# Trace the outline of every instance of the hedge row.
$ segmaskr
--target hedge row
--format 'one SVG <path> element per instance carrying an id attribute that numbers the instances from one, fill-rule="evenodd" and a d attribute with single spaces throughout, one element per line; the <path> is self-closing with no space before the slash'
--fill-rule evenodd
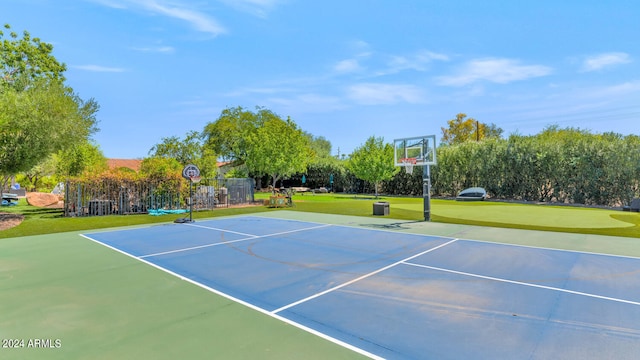
<path id="1" fill-rule="evenodd" d="M 449 146 L 442 146 L 437 149 L 438 165 L 431 167 L 433 196 L 454 196 L 463 189 L 476 186 L 485 188 L 491 197 L 504 199 L 614 206 L 630 203 L 631 199 L 640 196 L 640 137 L 635 135 L 624 136 L 612 133 L 594 134 L 582 130 L 549 128 L 540 134 L 533 136 L 512 135 L 507 139 L 495 139 Z M 383 191 L 389 194 L 408 195 L 422 194 L 422 171 L 417 169 L 412 176 L 400 173 L 384 184 Z"/>

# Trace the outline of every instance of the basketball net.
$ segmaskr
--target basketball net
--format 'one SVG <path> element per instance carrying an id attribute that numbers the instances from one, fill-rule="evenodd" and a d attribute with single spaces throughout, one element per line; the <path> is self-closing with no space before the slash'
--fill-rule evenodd
<path id="1" fill-rule="evenodd" d="M 417 160 L 416 158 L 404 158 L 400 160 L 404 166 L 405 170 L 406 173 L 410 175 L 413 173 L 414 165 L 416 164 Z"/>
<path id="2" fill-rule="evenodd" d="M 189 177 L 192 183 L 199 183 L 201 181 L 201 177 L 199 176 L 191 176 Z"/>

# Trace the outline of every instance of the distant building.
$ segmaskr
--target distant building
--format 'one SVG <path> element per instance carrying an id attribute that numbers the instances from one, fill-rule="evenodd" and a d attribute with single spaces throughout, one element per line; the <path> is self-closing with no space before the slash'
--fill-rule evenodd
<path id="1" fill-rule="evenodd" d="M 133 170 L 137 172 L 140 170 L 141 164 L 143 160 L 137 159 L 107 159 L 108 168 L 111 170 L 121 168 L 127 168 Z M 223 174 L 233 168 L 232 163 L 228 161 L 218 161 L 216 164 L 221 174 Z"/>
<path id="2" fill-rule="evenodd" d="M 140 170 L 140 165 L 141 167 L 142 160 L 138 159 L 107 159 L 107 162 L 109 169 L 127 168 L 133 170 L 137 172 Z"/>

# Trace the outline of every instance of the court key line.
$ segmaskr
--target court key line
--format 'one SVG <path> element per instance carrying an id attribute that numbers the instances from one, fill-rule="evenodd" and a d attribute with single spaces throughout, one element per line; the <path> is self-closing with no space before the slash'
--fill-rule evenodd
<path id="1" fill-rule="evenodd" d="M 224 245 L 233 243 L 246 241 L 270 237 L 289 234 L 292 233 L 333 226 L 329 224 L 325 224 L 325 225 L 306 228 L 299 229 L 276 233 L 264 235 L 259 235 L 243 234 L 248 236 L 247 238 L 244 238 L 215 243 L 202 245 L 186 248 L 173 250 L 138 256 L 140 259 L 181 252 L 210 247 Z M 210 227 L 200 226 L 198 227 L 205 228 L 226 232 L 230 232 L 238 234 L 242 234 L 241 233 L 214 228 Z M 194 224 L 189 226 L 195 226 Z"/>
<path id="2" fill-rule="evenodd" d="M 454 239 L 450 241 L 404 259 L 391 264 L 369 273 L 356 278 L 349 281 L 326 290 L 302 299 L 293 303 L 284 306 L 275 310 L 271 311 L 272 314 L 276 314 L 280 312 L 309 301 L 324 295 L 362 280 L 377 274 L 381 272 L 389 269 L 393 267 L 411 260 L 415 258 L 436 250 L 446 246 L 452 243 L 457 241 L 459 239 Z"/>
<path id="3" fill-rule="evenodd" d="M 640 306 L 640 302 L 633 301 L 610 297 L 576 291 L 565 289 L 542 285 L 498 278 L 476 274 L 469 273 L 453 270 L 418 264 L 405 261 L 404 264 L 411 266 L 424 268 L 439 271 L 472 277 L 501 282 L 544 289 L 589 297 L 624 303 Z"/>

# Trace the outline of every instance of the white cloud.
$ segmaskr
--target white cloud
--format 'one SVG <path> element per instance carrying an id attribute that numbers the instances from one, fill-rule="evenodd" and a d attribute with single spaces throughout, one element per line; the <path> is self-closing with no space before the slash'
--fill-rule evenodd
<path id="1" fill-rule="evenodd" d="M 158 0 L 145 0 L 135 2 L 148 10 L 174 18 L 186 21 L 188 23 L 199 31 L 215 35 L 226 33 L 228 31 L 214 19 L 201 12 L 196 11 L 185 7 L 181 7 L 170 5 L 167 2 Z"/>
<path id="2" fill-rule="evenodd" d="M 89 0 L 89 1 L 109 7 L 119 9 L 125 9 L 127 8 L 125 4 L 120 0 Z"/>
<path id="3" fill-rule="evenodd" d="M 365 58 L 371 56 L 372 52 L 370 44 L 362 40 L 355 40 L 348 42 L 348 44 L 349 48 L 357 54 L 356 56 L 360 58 Z"/>
<path id="4" fill-rule="evenodd" d="M 136 47 L 131 49 L 142 52 L 163 53 L 174 53 L 176 49 L 170 46 L 158 46 L 156 47 Z"/>
<path id="5" fill-rule="evenodd" d="M 122 9 L 126 9 L 131 8 L 138 9 L 184 21 L 188 23 L 198 31 L 210 34 L 216 36 L 228 32 L 218 21 L 203 12 L 188 7 L 182 3 L 178 3 L 166 0 L 89 0 L 107 7 Z"/>
<path id="6" fill-rule="evenodd" d="M 277 5 L 283 1 L 281 0 L 219 0 L 229 6 L 234 8 L 240 11 L 246 12 L 258 17 L 262 18 L 266 18 L 269 12 Z"/>
<path id="7" fill-rule="evenodd" d="M 351 86 L 347 89 L 349 98 L 359 104 L 368 105 L 383 105 L 394 104 L 402 102 L 415 104 L 425 102 L 425 97 L 424 92 L 418 87 L 413 85 L 401 84 L 362 83 Z"/>
<path id="8" fill-rule="evenodd" d="M 391 56 L 390 60 L 387 63 L 387 69 L 380 71 L 375 75 L 385 75 L 398 73 L 405 70 L 426 71 L 428 64 L 435 60 L 440 61 L 448 61 L 449 57 L 446 55 L 424 50 L 413 55 L 407 56 Z"/>
<path id="9" fill-rule="evenodd" d="M 437 78 L 439 84 L 449 86 L 462 86 L 474 83 L 482 80 L 497 83 L 504 84 L 536 77 L 546 76 L 552 72 L 552 68 L 540 65 L 521 65 L 519 61 L 510 59 L 503 59 L 490 58 L 486 59 L 478 59 L 470 61 L 466 64 L 454 75 L 448 76 L 444 76 Z"/>
<path id="10" fill-rule="evenodd" d="M 605 53 L 593 56 L 588 57 L 584 60 L 581 71 L 587 72 L 600 70 L 604 68 L 622 64 L 630 63 L 631 59 L 629 55 L 625 53 L 619 52 L 614 52 L 610 53 Z"/>
<path id="11" fill-rule="evenodd" d="M 362 69 L 357 59 L 347 59 L 345 60 L 340 61 L 335 65 L 334 66 L 334 71 L 335 71 L 339 73 L 351 73 L 359 71 Z"/>
<path id="12" fill-rule="evenodd" d="M 113 72 L 117 73 L 126 71 L 126 69 L 120 68 L 108 67 L 97 65 L 79 65 L 75 66 L 71 66 L 71 67 L 76 69 L 94 72 Z"/>
<path id="13" fill-rule="evenodd" d="M 586 89 L 582 92 L 583 96 L 592 98 L 611 99 L 617 99 L 625 97 L 632 95 L 637 96 L 638 93 L 640 93 L 640 80 L 636 80 L 618 84 L 602 87 Z"/>
<path id="14" fill-rule="evenodd" d="M 322 113 L 329 112 L 344 108 L 345 106 L 340 98 L 333 96 L 327 96 L 310 93 L 302 94 L 289 98 L 281 97 L 277 97 L 266 99 L 270 104 L 274 104 L 285 109 L 287 112 L 310 113 Z"/>

